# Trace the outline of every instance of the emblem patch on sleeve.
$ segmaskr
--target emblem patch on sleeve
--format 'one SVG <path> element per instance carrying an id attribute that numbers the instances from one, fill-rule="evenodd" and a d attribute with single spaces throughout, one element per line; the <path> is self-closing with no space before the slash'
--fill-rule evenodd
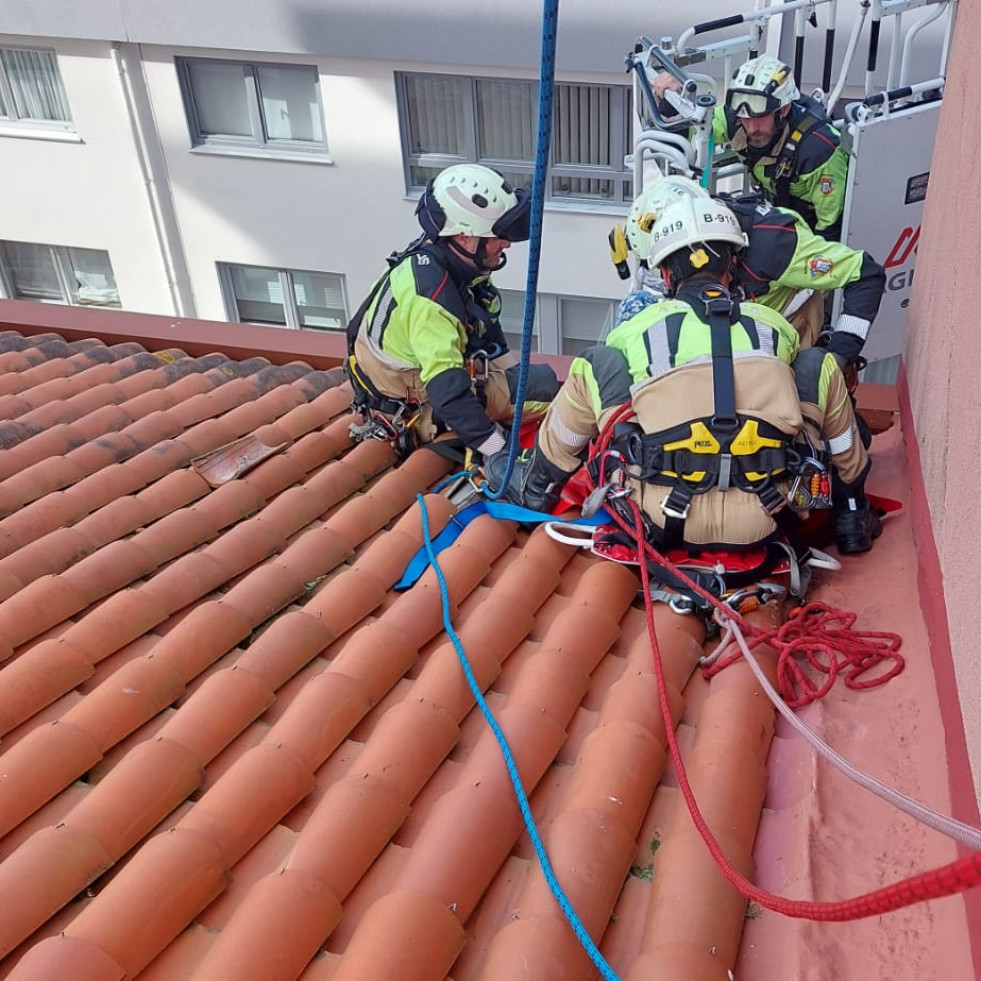
<path id="1" fill-rule="evenodd" d="M 824 195 L 830 195 L 833 191 L 835 186 L 833 178 L 828 175 L 822 175 L 819 179 L 819 190 Z"/>
<path id="2" fill-rule="evenodd" d="M 809 263 L 809 276 L 813 279 L 830 273 L 834 265 L 833 261 L 823 256 L 818 256 L 811 259 Z"/>

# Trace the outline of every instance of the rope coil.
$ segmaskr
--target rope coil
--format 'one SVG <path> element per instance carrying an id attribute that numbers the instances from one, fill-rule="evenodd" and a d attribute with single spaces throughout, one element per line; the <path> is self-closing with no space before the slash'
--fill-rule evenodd
<path id="1" fill-rule="evenodd" d="M 858 616 L 820 603 L 810 603 L 791 612 L 789 619 L 776 630 L 763 632 L 755 628 L 747 644 L 751 650 L 761 645 L 769 645 L 778 651 L 777 674 L 780 695 L 790 708 L 800 708 L 828 694 L 840 675 L 851 690 L 865 690 L 880 686 L 902 672 L 906 663 L 898 651 L 902 641 L 900 635 L 890 632 L 852 630 Z M 744 655 L 739 646 L 732 643 L 728 649 L 721 648 L 704 664 L 703 673 L 709 679 Z M 893 666 L 883 671 L 882 665 L 891 661 Z M 814 675 L 824 680 L 816 683 Z M 871 672 L 881 672 L 867 678 Z"/>

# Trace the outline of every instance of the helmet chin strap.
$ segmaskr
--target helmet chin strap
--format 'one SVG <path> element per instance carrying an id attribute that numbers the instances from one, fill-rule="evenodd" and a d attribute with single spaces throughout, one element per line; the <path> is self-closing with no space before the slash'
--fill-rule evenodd
<path id="1" fill-rule="evenodd" d="M 478 270 L 493 272 L 503 268 L 507 261 L 507 253 L 502 251 L 499 256 L 499 262 L 494 266 L 486 266 L 486 238 L 478 238 L 478 244 L 476 250 L 471 252 L 464 248 L 460 242 L 454 238 L 449 243 L 456 252 L 470 260 Z"/>

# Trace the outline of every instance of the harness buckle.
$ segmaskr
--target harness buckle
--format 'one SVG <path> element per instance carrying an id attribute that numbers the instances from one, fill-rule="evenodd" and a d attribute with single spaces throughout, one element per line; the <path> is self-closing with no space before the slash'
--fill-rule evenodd
<path id="1" fill-rule="evenodd" d="M 671 501 L 674 490 L 669 494 L 661 501 L 659 506 L 661 511 L 665 516 L 679 520 L 684 520 L 687 518 L 691 504 L 691 499 L 686 500 L 682 509 L 677 509 Z"/>
<path id="2" fill-rule="evenodd" d="M 770 481 L 768 477 L 762 484 L 754 489 L 764 510 L 771 517 L 784 508 L 788 502 L 786 497 Z"/>

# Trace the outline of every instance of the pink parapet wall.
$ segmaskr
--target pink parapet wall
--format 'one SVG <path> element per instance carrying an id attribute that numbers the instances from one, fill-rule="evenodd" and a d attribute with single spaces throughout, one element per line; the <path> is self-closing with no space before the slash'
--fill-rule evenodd
<path id="1" fill-rule="evenodd" d="M 981 402 L 978 398 L 981 342 L 977 261 L 981 253 L 981 203 L 978 196 L 977 164 L 981 146 L 981 131 L 977 124 L 977 95 L 981 81 L 981 62 L 976 53 L 976 38 L 981 35 L 981 5 L 960 4 L 920 236 L 900 390 L 914 498 L 917 478 L 923 478 L 917 537 L 921 575 L 921 597 L 932 632 L 933 654 L 948 733 L 953 805 L 961 819 L 977 822 L 981 777 L 981 660 L 978 656 L 981 610 L 977 597 L 978 543 L 980 539 L 977 480 L 981 455 Z M 977 946 L 981 946 L 981 902 L 968 897 Z M 970 775 L 963 759 L 965 745 Z M 949 629 L 949 652 L 944 648 Z"/>
<path id="2" fill-rule="evenodd" d="M 947 85 L 941 113 L 920 238 L 904 361 L 912 416 L 932 528 L 938 554 L 949 621 L 951 648 L 976 795 L 981 791 L 981 661 L 976 654 L 981 621 L 976 582 L 979 538 L 977 477 L 981 455 L 981 403 L 978 399 L 981 341 L 977 258 L 981 253 L 981 204 L 978 197 L 977 163 L 981 147 L 981 132 L 977 124 L 977 94 L 981 85 L 981 62 L 976 53 L 976 38 L 981 35 L 981 6 L 963 3 L 959 10 Z"/>

